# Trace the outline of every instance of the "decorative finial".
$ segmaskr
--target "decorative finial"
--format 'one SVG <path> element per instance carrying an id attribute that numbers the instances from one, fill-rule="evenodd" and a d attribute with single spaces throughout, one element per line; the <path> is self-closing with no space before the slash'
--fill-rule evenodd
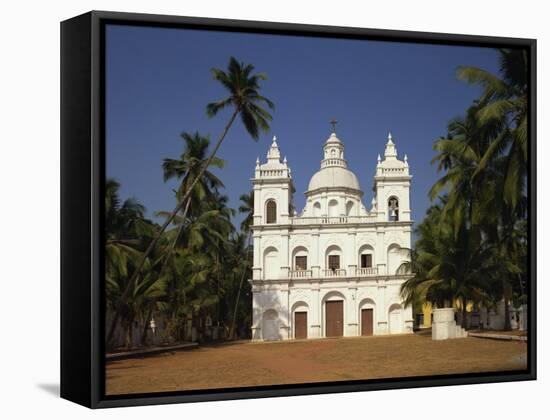
<path id="1" fill-rule="evenodd" d="M 287 161 L 287 157 L 285 156 L 283 160 L 283 164 L 284 162 L 286 165 Z"/>
<path id="2" fill-rule="evenodd" d="M 404 161 L 407 162 L 408 160 L 407 154 L 405 154 L 404 157 Z"/>
<path id="3" fill-rule="evenodd" d="M 276 144 L 277 140 L 277 138 L 274 134 L 272 141 L 272 142 Z"/>
<path id="4" fill-rule="evenodd" d="M 256 162 L 256 167 L 259 167 L 260 163 L 259 157 L 257 157 Z"/>
<path id="5" fill-rule="evenodd" d="M 330 122 L 330 123 L 332 126 L 332 132 L 335 133 L 336 131 L 336 125 L 338 122 L 337 120 L 333 118 Z"/>
<path id="6" fill-rule="evenodd" d="M 388 143 L 391 143 L 389 144 L 393 143 L 392 140 L 392 136 L 391 131 L 389 131 L 388 136 Z"/>
<path id="7" fill-rule="evenodd" d="M 377 157 L 377 162 L 380 163 L 381 161 L 381 157 L 379 153 Z"/>

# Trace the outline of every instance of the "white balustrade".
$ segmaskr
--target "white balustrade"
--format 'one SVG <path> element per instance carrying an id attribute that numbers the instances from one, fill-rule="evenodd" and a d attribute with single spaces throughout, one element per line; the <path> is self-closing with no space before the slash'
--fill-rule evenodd
<path id="1" fill-rule="evenodd" d="M 326 217 L 322 216 L 320 217 L 294 217 L 290 218 L 291 224 L 294 225 L 304 225 L 327 224 L 340 224 L 361 223 L 365 223 L 374 220 L 374 218 L 370 216 L 342 216 Z"/>
<path id="2" fill-rule="evenodd" d="M 312 270 L 291 270 L 290 273 L 290 278 L 311 278 L 312 276 Z"/>
<path id="3" fill-rule="evenodd" d="M 324 269 L 323 272 L 323 276 L 326 277 L 345 277 L 346 275 L 346 270 L 344 269 Z"/>
<path id="4" fill-rule="evenodd" d="M 345 269 L 322 269 L 319 274 L 315 273 L 315 277 L 327 278 L 360 277 L 373 277 L 378 275 L 378 267 L 369 267 L 367 268 L 360 268 L 347 270 Z M 288 274 L 284 273 L 281 274 L 282 278 L 300 279 L 313 278 L 313 270 L 288 270 Z"/>
<path id="5" fill-rule="evenodd" d="M 378 273 L 378 271 L 376 267 L 368 267 L 366 268 L 358 268 L 357 271 L 357 276 L 359 277 L 376 276 Z"/>

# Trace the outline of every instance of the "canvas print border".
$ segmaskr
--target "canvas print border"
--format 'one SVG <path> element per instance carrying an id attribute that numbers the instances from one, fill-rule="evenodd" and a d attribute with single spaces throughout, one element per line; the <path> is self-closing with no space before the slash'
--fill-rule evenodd
<path id="1" fill-rule="evenodd" d="M 527 39 L 445 34 L 263 22 L 105 12 L 91 12 L 61 23 L 61 225 L 62 276 L 61 284 L 61 397 L 93 408 L 297 395 L 497 382 L 529 380 L 536 379 L 536 86 L 536 40 Z M 103 212 L 105 176 L 105 25 L 109 24 L 151 26 L 253 33 L 262 33 L 337 38 L 378 40 L 436 44 L 526 48 L 529 55 L 529 163 L 528 186 L 529 212 L 528 223 L 529 239 L 528 244 L 529 258 L 528 369 L 524 372 L 504 372 L 481 374 L 469 374 L 329 383 L 256 387 L 113 396 L 105 396 L 105 318 L 105 298 L 103 288 Z"/>

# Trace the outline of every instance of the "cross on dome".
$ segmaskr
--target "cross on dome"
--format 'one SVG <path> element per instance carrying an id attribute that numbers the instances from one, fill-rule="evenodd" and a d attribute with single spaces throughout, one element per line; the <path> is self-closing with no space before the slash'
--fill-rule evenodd
<path id="1" fill-rule="evenodd" d="M 336 125 L 338 122 L 334 117 L 330 122 L 330 123 L 332 126 L 332 133 L 335 133 L 336 131 Z"/>

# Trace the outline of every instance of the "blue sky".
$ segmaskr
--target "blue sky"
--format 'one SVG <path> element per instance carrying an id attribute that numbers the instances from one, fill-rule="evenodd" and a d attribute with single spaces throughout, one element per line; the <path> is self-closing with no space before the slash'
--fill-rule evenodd
<path id="1" fill-rule="evenodd" d="M 240 122 L 233 126 L 219 152 L 227 166 L 218 173 L 225 184 L 230 206 L 237 209 L 239 196 L 250 190 L 256 157 L 264 161 L 273 135 L 277 136 L 280 148 L 292 169 L 296 193 L 294 197 L 297 208 L 301 210 L 305 202 L 303 194 L 312 175 L 319 169 L 323 143 L 330 134 L 330 119 L 338 119 L 337 134 L 344 143 L 349 167 L 356 174 L 365 193 L 364 202 L 370 208 L 372 182 L 378 153 L 383 154 L 387 134 L 390 129 L 400 157 L 407 153 L 413 178 L 411 196 L 413 220 L 421 221 L 430 202 L 427 193 L 437 177 L 436 168 L 429 163 L 434 155 L 432 148 L 433 140 L 446 133 L 447 121 L 462 114 L 480 90 L 455 79 L 458 65 L 471 65 L 497 72 L 497 51 L 488 48 L 411 44 L 404 43 L 236 33 L 108 25 L 107 30 L 106 55 L 106 177 L 113 177 L 121 183 L 121 198 L 135 197 L 146 206 L 150 218 L 157 210 L 172 210 L 175 204 L 173 193 L 177 183 L 164 183 L 161 165 L 164 158 L 177 158 L 182 151 L 181 131 L 197 131 L 215 140 L 229 118 L 228 112 L 209 120 L 205 111 L 206 104 L 226 96 L 225 90 L 211 77 L 211 67 L 225 68 L 231 55 L 254 66 L 269 77 L 261 91 L 276 104 L 270 131 L 255 142 L 246 134 Z"/>

